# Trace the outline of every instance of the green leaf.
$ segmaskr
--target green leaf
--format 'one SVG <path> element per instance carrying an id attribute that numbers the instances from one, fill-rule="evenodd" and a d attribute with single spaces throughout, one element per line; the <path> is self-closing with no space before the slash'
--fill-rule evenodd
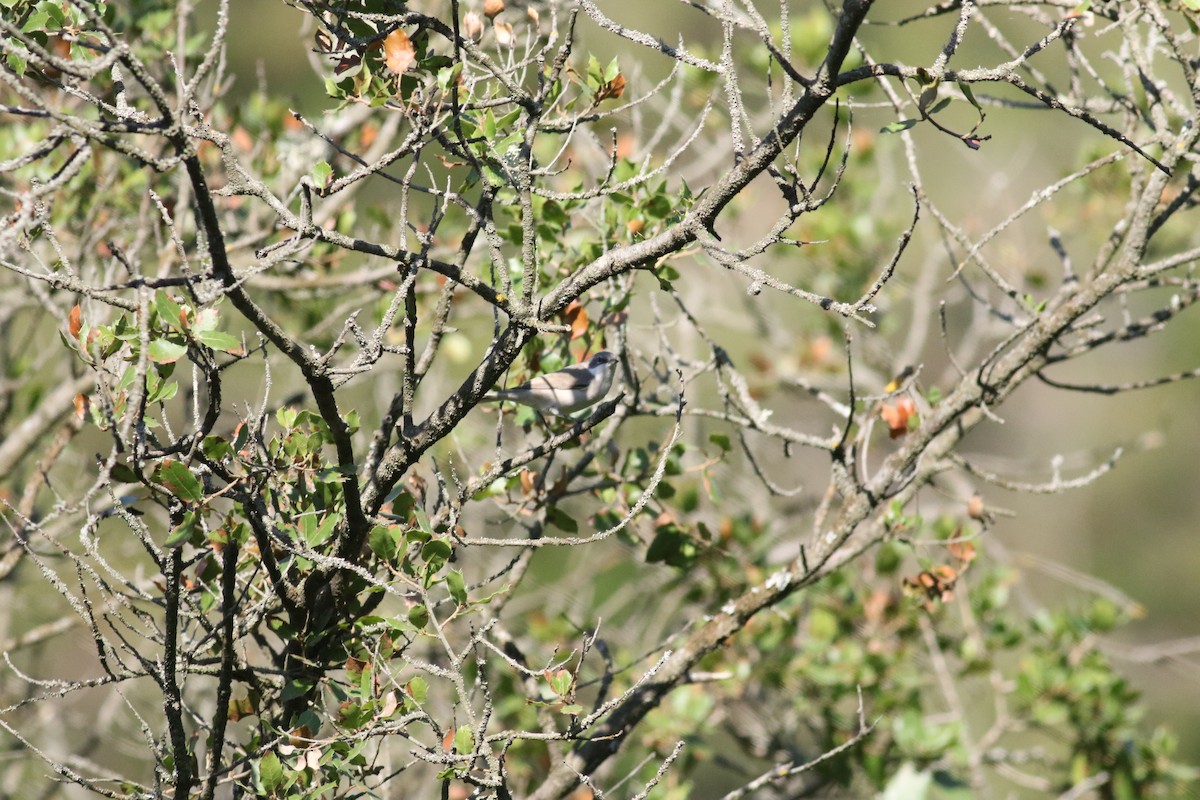
<path id="1" fill-rule="evenodd" d="M 279 425 L 286 430 L 293 428 L 300 413 L 296 409 L 289 407 L 282 407 L 276 411 L 276 419 Z"/>
<path id="2" fill-rule="evenodd" d="M 465 579 L 460 570 L 450 570 L 446 576 L 447 587 L 453 599 L 460 605 L 464 605 L 468 602 L 468 597 Z"/>
<path id="3" fill-rule="evenodd" d="M 340 518 L 338 514 L 334 513 L 329 513 L 321 520 L 319 526 L 316 522 L 315 517 L 305 517 L 313 522 L 310 526 L 306 526 L 305 531 L 306 540 L 309 545 L 314 547 L 324 542 L 329 538 Z"/>
<path id="4" fill-rule="evenodd" d="M 368 538 L 369 547 L 378 557 L 386 561 L 394 560 L 398 551 L 398 545 L 402 534 L 397 526 L 389 526 L 377 525 L 371 531 Z"/>
<path id="5" fill-rule="evenodd" d="M 728 436 L 721 434 L 712 434 L 709 438 L 710 441 L 724 452 L 730 451 L 731 447 L 731 443 Z"/>
<path id="6" fill-rule="evenodd" d="M 194 334 L 203 331 L 215 330 L 219 322 L 219 314 L 216 308 L 208 307 L 197 312 L 190 323 L 190 328 Z"/>
<path id="7" fill-rule="evenodd" d="M 326 161 L 322 160 L 312 167 L 311 174 L 312 180 L 317 187 L 325 187 L 333 173 L 333 169 Z"/>
<path id="8" fill-rule="evenodd" d="M 422 605 L 418 605 L 410 609 L 407 614 L 408 620 L 417 630 L 421 630 L 428 624 L 429 618 L 429 611 Z"/>
<path id="9" fill-rule="evenodd" d="M 211 349 L 231 353 L 240 353 L 242 349 L 240 340 L 232 335 L 224 332 L 213 330 L 195 331 L 195 338 L 202 344 Z"/>
<path id="10" fill-rule="evenodd" d="M 699 552 L 695 542 L 673 524 L 659 527 L 647 551 L 646 558 L 647 563 L 664 563 L 677 568 L 685 568 L 693 564 Z"/>
<path id="11" fill-rule="evenodd" d="M 663 194 L 659 194 L 652 197 L 649 201 L 644 204 L 643 208 L 646 213 L 651 216 L 659 219 L 663 219 L 670 215 L 673 209 L 671 199 Z"/>
<path id="12" fill-rule="evenodd" d="M 607 65 L 604 72 L 603 79 L 606 83 L 613 81 L 617 77 L 620 72 L 619 64 L 617 59 L 615 56 Z"/>
<path id="13" fill-rule="evenodd" d="M 959 81 L 957 85 L 964 96 L 972 106 L 973 106 L 982 113 L 982 109 L 979 103 L 975 97 L 969 84 Z M 1200 0 L 1195 1 L 1200 2 Z"/>
<path id="14" fill-rule="evenodd" d="M 405 688 L 410 697 L 418 704 L 423 704 L 426 700 L 428 689 L 428 683 L 422 676 L 414 676 L 408 683 Z"/>
<path id="15" fill-rule="evenodd" d="M 557 696 L 564 697 L 568 695 L 574 682 L 574 678 L 570 671 L 565 669 L 560 669 L 550 674 L 548 678 L 551 688 Z"/>
<path id="16" fill-rule="evenodd" d="M 156 338 L 149 343 L 148 352 L 151 361 L 162 364 L 173 363 L 186 354 L 187 350 L 186 345 L 163 338 Z"/>
<path id="17" fill-rule="evenodd" d="M 936 100 L 941 80 L 935 79 L 926 84 L 922 90 L 918 98 L 918 108 L 925 112 Z"/>
<path id="18" fill-rule="evenodd" d="M 932 776 L 928 771 L 919 771 L 910 763 L 904 763 L 889 782 L 884 792 L 880 796 L 882 800 L 923 800 L 928 797 Z"/>
<path id="19" fill-rule="evenodd" d="M 910 129 L 919 123 L 919 119 L 905 119 L 887 125 L 880 129 L 880 133 L 898 133 Z"/>
<path id="20" fill-rule="evenodd" d="M 439 70 L 437 74 L 437 83 L 440 90 L 444 92 L 448 92 L 451 86 L 456 83 L 462 67 L 461 63 L 454 63 L 452 66 Z"/>
<path id="21" fill-rule="evenodd" d="M 174 330 L 182 332 L 183 328 L 182 322 L 183 312 L 182 306 L 177 303 L 164 291 L 157 290 L 154 297 L 155 305 L 162 322 Z"/>
<path id="22" fill-rule="evenodd" d="M 474 744 L 475 742 L 473 732 L 469 725 L 462 725 L 457 729 L 454 739 L 454 747 L 456 752 L 462 755 L 471 754 L 474 750 Z"/>
<path id="23" fill-rule="evenodd" d="M 178 390 L 178 382 L 161 383 L 154 389 L 148 393 L 147 402 L 152 403 L 163 403 L 168 401 L 176 395 Z"/>
<path id="24" fill-rule="evenodd" d="M 193 503 L 199 503 L 205 498 L 201 483 L 187 466 L 179 462 L 167 459 L 153 474 L 153 481 L 163 486 L 173 495 L 183 500 Z"/>
<path id="25" fill-rule="evenodd" d="M 210 435 L 205 437 L 201 444 L 201 449 L 206 457 L 214 461 L 221 461 L 234 455 L 234 451 L 228 441 L 221 437 L 213 435 Z"/>
<path id="26" fill-rule="evenodd" d="M 6 59 L 9 66 L 18 77 L 23 77 L 27 69 L 27 60 L 22 56 L 24 55 L 13 50 L 9 50 L 6 54 Z"/>
<path id="27" fill-rule="evenodd" d="M 188 511 L 179 525 L 174 528 L 169 535 L 165 543 L 166 547 L 171 548 L 178 547 L 192 540 L 195 535 L 199 532 L 199 520 L 197 515 L 193 511 Z"/>
<path id="28" fill-rule="evenodd" d="M 578 524 L 576 520 L 557 507 L 551 507 L 546 510 L 547 522 L 565 532 L 573 534 L 578 532 Z"/>
<path id="29" fill-rule="evenodd" d="M 270 793 L 278 789 L 282 784 L 284 777 L 283 766 L 275 752 L 269 752 L 260 759 L 258 766 L 259 776 L 263 789 Z"/>
<path id="30" fill-rule="evenodd" d="M 494 121 L 496 130 L 502 130 L 508 128 L 518 119 L 522 112 L 522 108 L 518 107 L 513 110 L 503 115 Z"/>
<path id="31" fill-rule="evenodd" d="M 125 464 L 117 463 L 110 472 L 112 478 L 116 481 L 126 483 L 140 483 L 140 477 L 132 468 Z"/>
<path id="32" fill-rule="evenodd" d="M 421 555 L 423 560 L 427 562 L 444 562 L 449 559 L 452 554 L 452 549 L 448 542 L 443 539 L 430 539 L 422 549 Z"/>

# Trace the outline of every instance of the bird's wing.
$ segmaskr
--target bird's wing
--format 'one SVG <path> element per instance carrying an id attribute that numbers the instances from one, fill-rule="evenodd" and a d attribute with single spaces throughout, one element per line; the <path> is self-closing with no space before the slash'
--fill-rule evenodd
<path id="1" fill-rule="evenodd" d="M 594 379 L 594 374 L 583 364 L 569 367 L 555 373 L 539 376 L 529 381 L 527 385 L 531 388 L 560 392 L 586 388 Z"/>

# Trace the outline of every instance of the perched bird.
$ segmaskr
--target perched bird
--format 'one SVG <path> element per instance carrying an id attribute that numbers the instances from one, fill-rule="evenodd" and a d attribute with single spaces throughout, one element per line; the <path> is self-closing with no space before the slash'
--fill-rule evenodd
<path id="1" fill-rule="evenodd" d="M 617 357 L 609 351 L 599 351 L 586 362 L 574 365 L 558 371 L 541 375 L 517 386 L 492 392 L 484 397 L 484 401 L 510 400 L 533 408 L 540 412 L 547 412 L 565 416 L 595 404 L 604 398 L 610 390 L 618 361 Z"/>

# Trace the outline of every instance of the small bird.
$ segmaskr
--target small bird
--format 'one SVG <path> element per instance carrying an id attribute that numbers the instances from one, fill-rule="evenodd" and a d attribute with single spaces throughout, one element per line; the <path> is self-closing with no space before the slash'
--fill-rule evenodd
<path id="1" fill-rule="evenodd" d="M 540 412 L 547 412 L 565 416 L 595 404 L 604 398 L 610 390 L 619 358 L 609 351 L 599 351 L 586 362 L 574 365 L 558 371 L 541 375 L 515 387 L 496 390 L 484 396 L 484 401 L 510 400 L 533 408 Z"/>

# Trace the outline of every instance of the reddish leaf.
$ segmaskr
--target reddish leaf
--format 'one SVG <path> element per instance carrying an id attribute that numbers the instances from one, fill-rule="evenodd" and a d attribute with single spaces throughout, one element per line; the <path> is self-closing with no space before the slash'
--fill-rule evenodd
<path id="1" fill-rule="evenodd" d="M 80 331 L 82 326 L 81 317 L 81 307 L 77 304 L 71 308 L 69 315 L 69 329 L 70 335 L 74 338 L 78 337 Z"/>

